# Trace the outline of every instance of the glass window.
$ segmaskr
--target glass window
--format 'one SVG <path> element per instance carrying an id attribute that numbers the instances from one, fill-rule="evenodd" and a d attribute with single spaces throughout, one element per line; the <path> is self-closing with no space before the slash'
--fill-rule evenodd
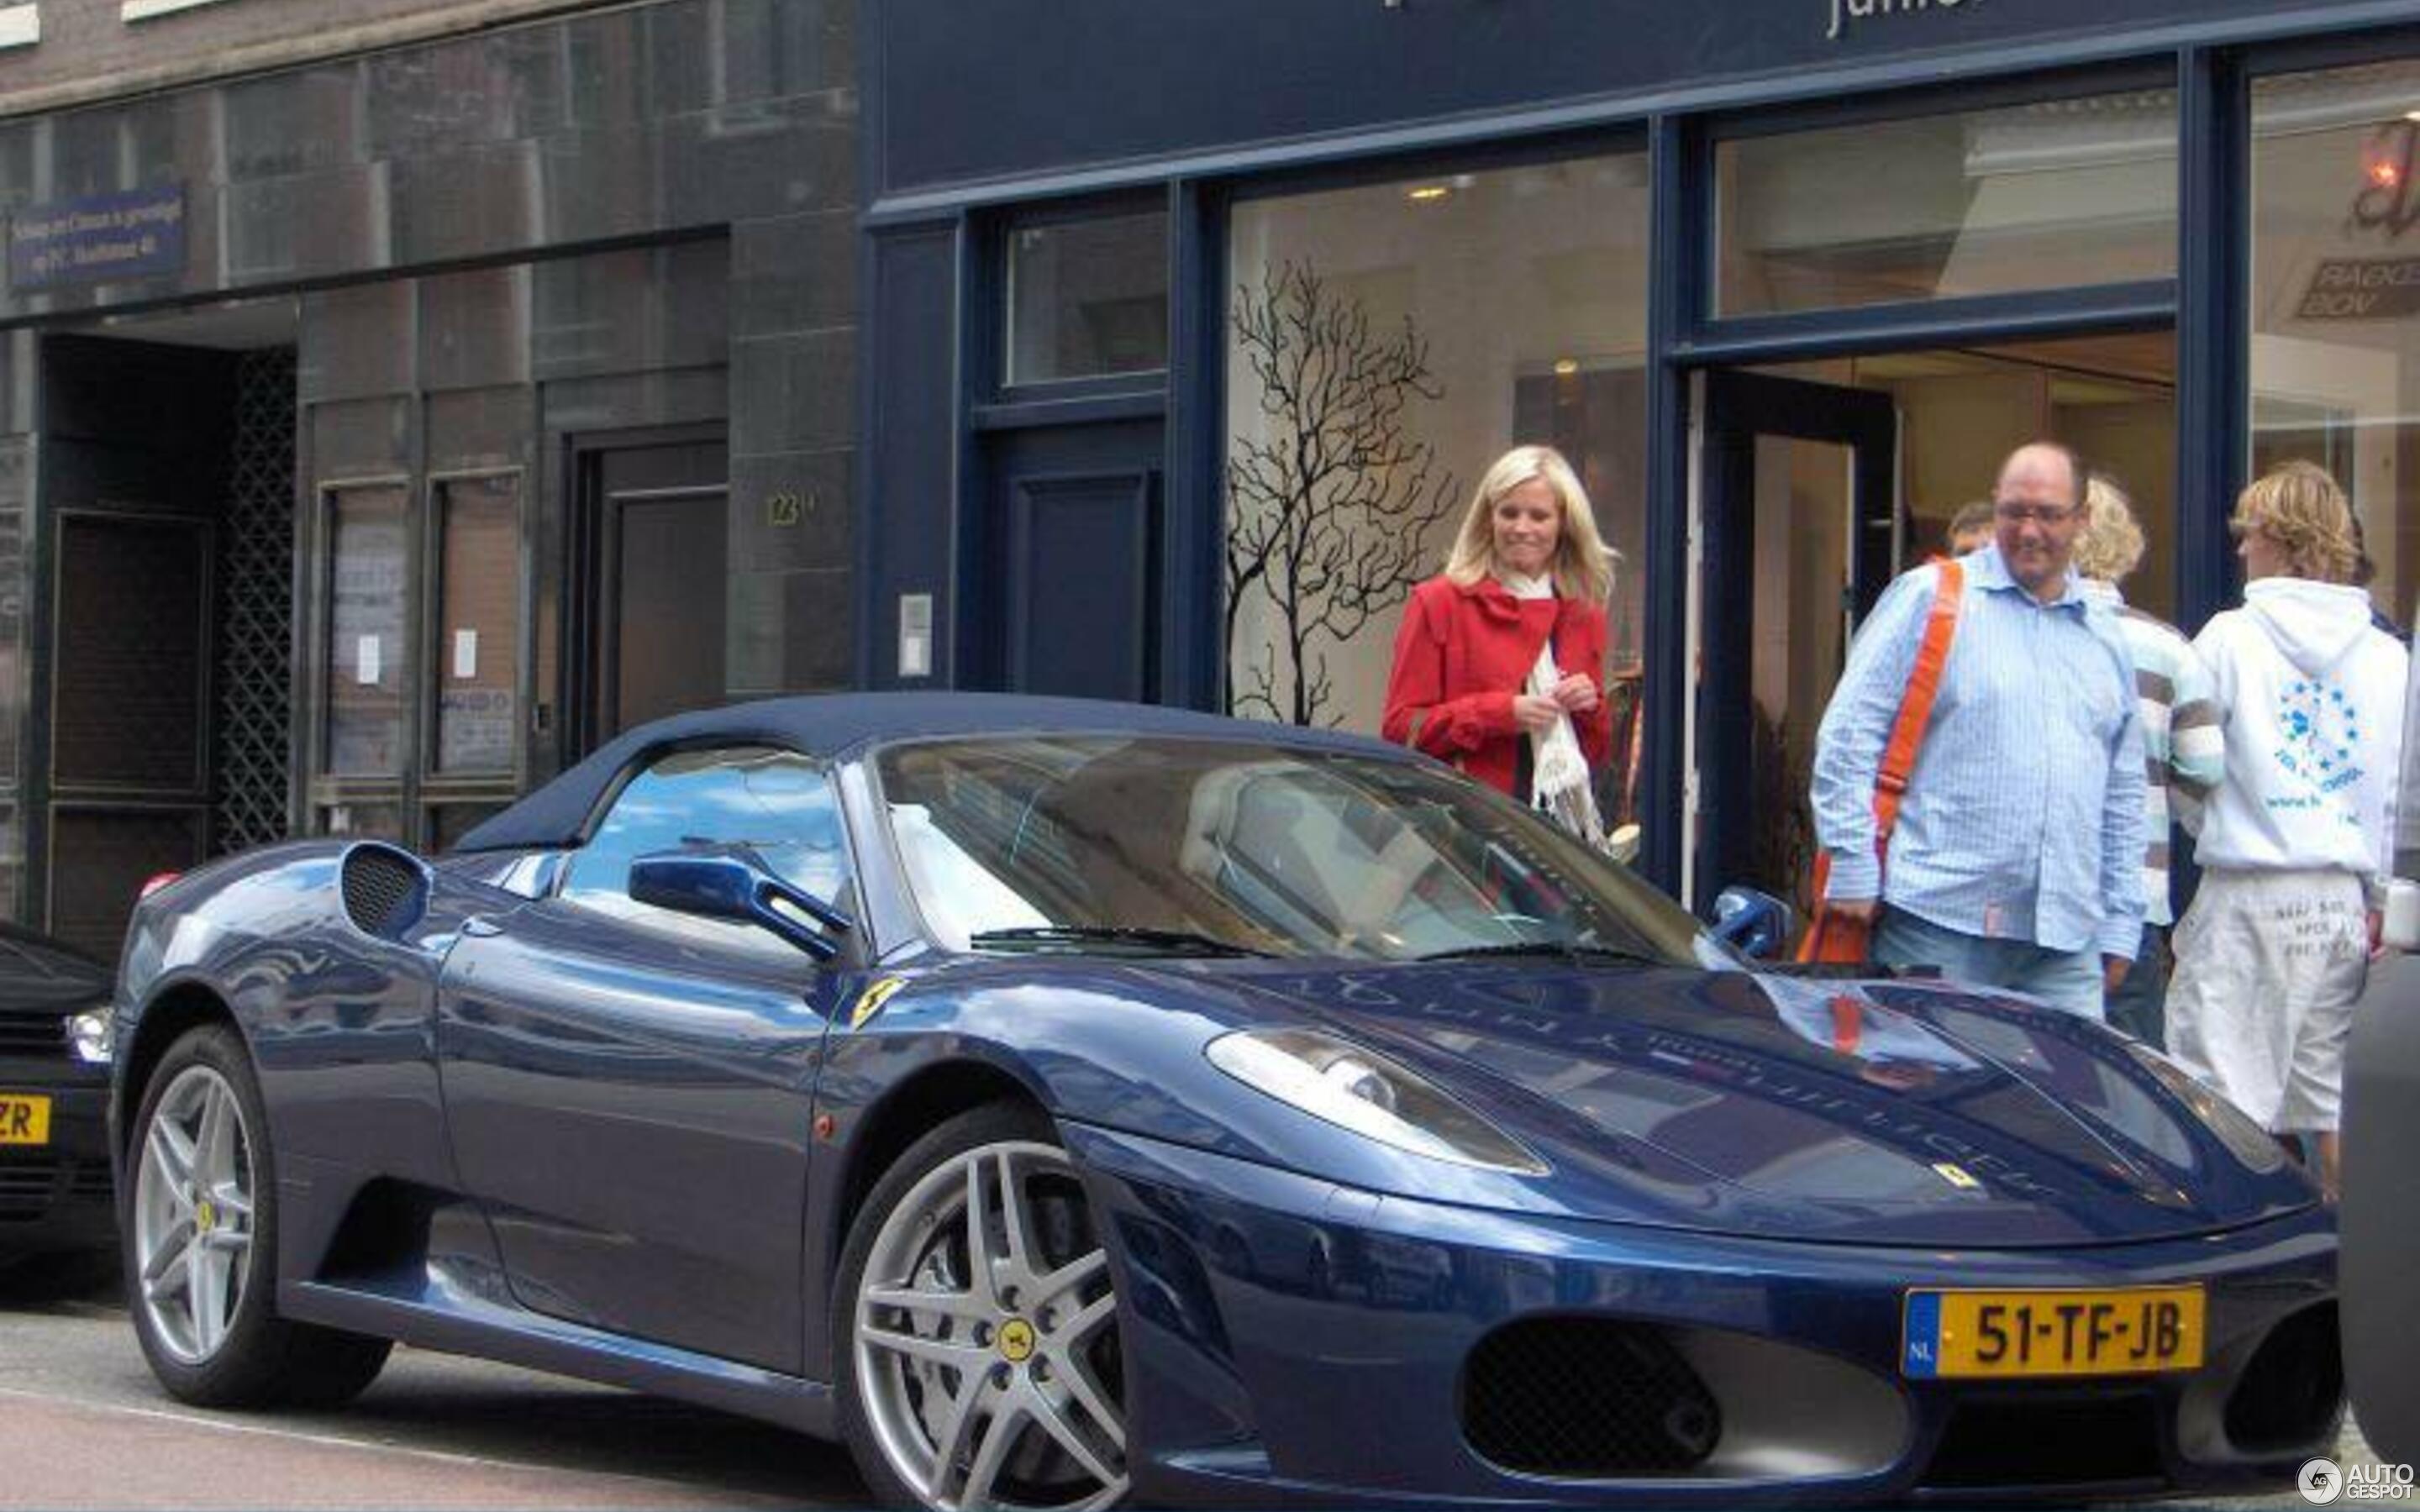
<path id="1" fill-rule="evenodd" d="M 914 743 L 880 754 L 880 778 L 893 836 L 923 920 L 947 949 L 1005 951 L 1221 949 L 1288 956 L 1397 960 L 1551 943 L 1641 956 L 1650 963 L 1722 964 L 1729 957 L 1699 940 L 1695 921 L 1652 888 L 1584 848 L 1526 807 L 1428 766 L 1230 742 L 1104 736 L 1037 736 Z"/>
<path id="2" fill-rule="evenodd" d="M 2178 117 L 2173 90 L 2149 90 L 1721 141 L 1717 147 L 1718 313 L 1767 314 L 2173 277 L 2177 239 Z"/>
<path id="3" fill-rule="evenodd" d="M 327 772 L 341 776 L 398 777 L 403 772 L 406 667 L 407 494 L 399 485 L 346 489 L 329 495 L 329 638 L 325 648 Z"/>
<path id="4" fill-rule="evenodd" d="M 838 901 L 851 875 L 837 804 L 824 774 L 810 761 L 794 753 L 757 747 L 676 753 L 657 763 L 626 786 L 586 846 L 573 857 L 562 892 L 566 900 L 670 933 L 749 949 L 793 953 L 793 948 L 755 926 L 680 915 L 636 903 L 628 891 L 631 862 L 642 856 L 700 845 L 746 846 L 777 876 L 820 900 Z"/>
<path id="5" fill-rule="evenodd" d="M 2254 84 L 2251 472 L 2255 476 L 2286 460 L 2305 459 L 2326 467 L 2350 496 L 2374 571 L 2373 603 L 2398 622 L 2408 623 L 2420 584 L 2420 515 L 2408 532 L 2405 475 L 2420 479 L 2420 60 L 2397 60 L 2336 70 L 2259 79 Z"/>
<path id="6" fill-rule="evenodd" d="M 1167 366 L 1168 283 L 1166 214 L 1156 212 L 1014 227 L 1008 237 L 1009 330 L 1006 383 L 1016 385 L 1158 370 Z"/>
<path id="7" fill-rule="evenodd" d="M 441 483 L 437 489 L 442 531 L 437 717 L 437 765 L 445 775 L 512 772 L 520 712 L 517 696 L 520 627 L 520 479 L 517 474 Z"/>
<path id="8" fill-rule="evenodd" d="M 1393 637 L 1409 587 L 1441 570 L 1478 477 L 1512 444 L 1542 441 L 1560 448 L 1581 475 L 1602 535 L 1621 553 L 1608 615 L 1616 748 L 1602 795 L 1609 824 L 1634 820 L 1645 580 L 1646 347 L 1648 175 L 1644 155 L 1626 153 L 1402 180 L 1238 205 L 1233 213 L 1228 324 L 1227 633 L 1232 713 L 1377 733 Z"/>

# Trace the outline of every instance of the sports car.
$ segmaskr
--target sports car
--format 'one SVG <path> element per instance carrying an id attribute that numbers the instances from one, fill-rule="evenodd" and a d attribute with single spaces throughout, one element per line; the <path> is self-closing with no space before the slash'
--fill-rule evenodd
<path id="1" fill-rule="evenodd" d="M 116 990 L 115 1122 L 132 1320 L 157 1379 L 182 1400 L 224 1407 L 340 1401 L 371 1381 L 394 1340 L 497 1358 L 754 1414 L 846 1443 L 879 1503 L 923 1506 L 1700 1504 L 2270 1487 L 2334 1441 L 2341 1412 L 2333 1216 L 2268 1137 L 2141 1044 L 2025 1000 L 1920 980 L 1844 980 L 1761 966 L 1723 936 L 1774 931 L 1770 903 L 1737 894 L 1717 933 L 1530 811 L 1427 758 L 1354 737 L 1101 702 L 950 694 L 783 700 L 676 717 L 620 736 L 432 860 L 370 839 L 298 841 L 220 861 L 156 891 L 136 908 Z"/>

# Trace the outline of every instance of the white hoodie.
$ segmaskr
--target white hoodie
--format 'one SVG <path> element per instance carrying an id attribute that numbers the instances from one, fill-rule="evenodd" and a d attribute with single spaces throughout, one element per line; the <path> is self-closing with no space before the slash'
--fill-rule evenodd
<path id="1" fill-rule="evenodd" d="M 2353 587 L 2281 576 L 2255 580 L 2246 586 L 2244 608 L 2214 615 L 2194 643 L 2211 674 L 2226 733 L 2226 778 L 2206 802 L 2195 852 L 2201 866 L 2270 870 L 2344 870 L 2364 877 L 2377 907 L 2391 859 L 2408 655 L 2397 640 L 2373 626 L 2366 593 Z"/>

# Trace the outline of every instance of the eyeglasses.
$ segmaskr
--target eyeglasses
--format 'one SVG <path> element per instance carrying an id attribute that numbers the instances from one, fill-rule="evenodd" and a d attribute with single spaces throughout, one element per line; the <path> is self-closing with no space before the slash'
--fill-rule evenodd
<path id="1" fill-rule="evenodd" d="M 2033 503 L 2019 501 L 1994 501 L 1994 514 L 1999 520 L 2015 524 L 2032 522 L 2049 526 L 2061 525 L 2080 514 L 2079 506 Z"/>

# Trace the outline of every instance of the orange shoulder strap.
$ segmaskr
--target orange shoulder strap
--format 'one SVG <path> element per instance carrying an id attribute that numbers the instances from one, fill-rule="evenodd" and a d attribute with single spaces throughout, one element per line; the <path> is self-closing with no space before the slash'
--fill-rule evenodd
<path id="1" fill-rule="evenodd" d="M 1936 591 L 1910 678 L 1878 771 L 1873 802 L 1878 847 L 1888 841 L 1927 728 L 1952 642 L 1962 593 L 1962 568 L 1956 560 L 1939 563 Z"/>

